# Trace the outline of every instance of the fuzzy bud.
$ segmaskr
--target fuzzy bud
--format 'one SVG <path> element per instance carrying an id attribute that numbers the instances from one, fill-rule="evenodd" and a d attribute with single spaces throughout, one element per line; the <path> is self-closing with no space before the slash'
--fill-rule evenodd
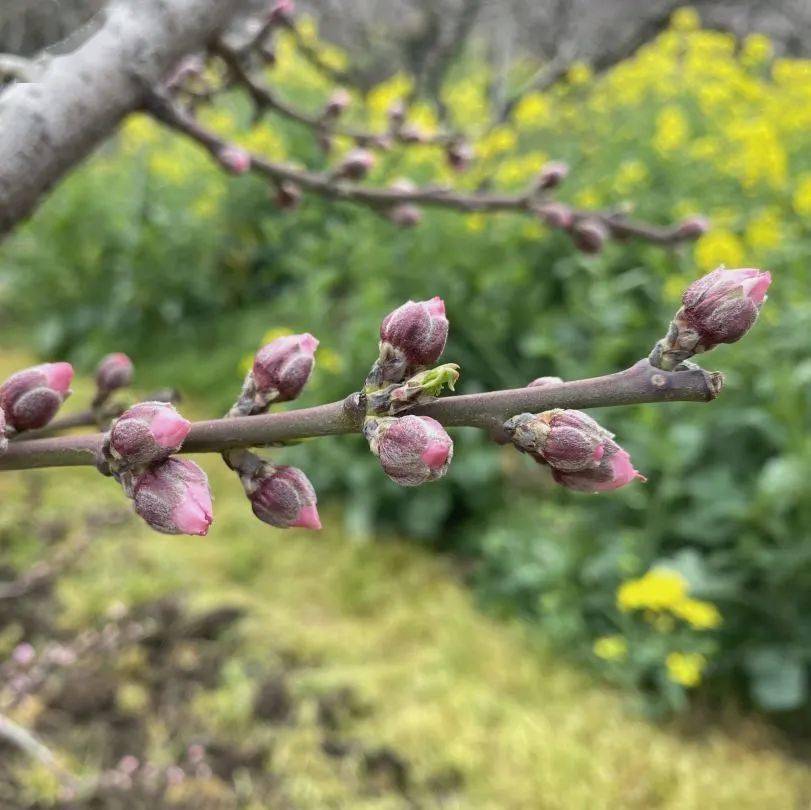
<path id="1" fill-rule="evenodd" d="M 126 354 L 118 352 L 106 355 L 100 362 L 97 368 L 95 379 L 97 388 L 100 392 L 109 393 L 115 390 L 129 386 L 132 381 L 134 369 L 132 361 Z"/>
<path id="2" fill-rule="evenodd" d="M 550 202 L 538 206 L 535 210 L 540 219 L 551 228 L 568 229 L 572 226 L 574 219 L 571 208 L 563 203 Z"/>
<path id="3" fill-rule="evenodd" d="M 297 208 L 300 203 L 302 194 L 300 187 L 296 184 L 290 181 L 283 181 L 277 188 L 275 200 L 278 207 L 283 210 L 293 210 Z"/>
<path id="4" fill-rule="evenodd" d="M 337 88 L 331 94 L 324 108 L 323 117 L 329 119 L 336 119 L 342 115 L 344 111 L 348 108 L 351 102 L 351 96 L 347 90 L 343 88 Z"/>
<path id="5" fill-rule="evenodd" d="M 6 423 L 18 431 L 41 428 L 51 420 L 70 393 L 70 386 L 73 376 L 72 366 L 66 361 L 35 366 L 16 373 L 6 380 L 0 387 L 0 407 L 4 411 Z"/>
<path id="6" fill-rule="evenodd" d="M 243 482 L 254 513 L 261 521 L 279 528 L 299 527 L 316 530 L 321 529 L 321 524 L 317 508 L 317 499 L 315 491 L 307 476 L 299 469 L 289 466 L 273 466 L 268 464 L 263 466 L 259 472 Z"/>
<path id="7" fill-rule="evenodd" d="M 178 452 L 190 429 L 190 422 L 181 416 L 172 404 L 160 402 L 145 402 L 134 405 L 123 413 L 112 425 L 109 436 L 109 449 L 113 459 L 125 462 L 127 466 L 149 464 L 166 459 L 172 454 Z"/>
<path id="8" fill-rule="evenodd" d="M 409 366 L 429 365 L 435 362 L 443 352 L 447 338 L 449 325 L 445 313 L 445 304 L 439 296 L 426 301 L 408 301 L 386 316 L 381 325 L 380 334 L 381 342 L 388 344 L 401 353 Z"/>
<path id="9" fill-rule="evenodd" d="M 278 0 L 271 8 L 268 16 L 268 20 L 271 24 L 278 25 L 284 25 L 288 26 L 292 24 L 295 12 L 295 5 L 293 0 Z"/>
<path id="10" fill-rule="evenodd" d="M 710 225 L 709 221 L 706 217 L 700 216 L 692 216 L 682 221 L 676 228 L 674 235 L 677 239 L 691 240 L 696 239 L 708 232 Z"/>
<path id="11" fill-rule="evenodd" d="M 297 399 L 310 377 L 314 366 L 314 354 L 319 342 L 315 337 L 308 333 L 279 337 L 261 348 L 255 355 L 252 371 L 256 389 L 269 401 L 283 402 Z"/>
<path id="12" fill-rule="evenodd" d="M 535 379 L 528 384 L 527 387 L 540 387 L 548 385 L 554 385 L 563 383 L 562 378 L 555 376 L 543 376 Z"/>
<path id="13" fill-rule="evenodd" d="M 237 147 L 231 146 L 225 146 L 217 153 L 217 160 L 225 170 L 234 175 L 242 175 L 249 171 L 251 167 L 251 158 L 248 152 Z"/>
<path id="14" fill-rule="evenodd" d="M 370 420 L 364 430 L 373 453 L 378 456 L 385 474 L 400 486 L 415 486 L 441 478 L 448 470 L 453 454 L 453 442 L 440 423 L 429 417 L 408 414 L 402 417 Z"/>
<path id="15" fill-rule="evenodd" d="M 505 422 L 505 429 L 518 449 L 551 466 L 555 481 L 571 489 L 593 492 L 618 488 L 637 478 L 644 479 L 632 466 L 629 455 L 613 440 L 613 435 L 586 414 L 575 410 L 554 409 L 540 414 L 520 414 Z"/>
<path id="16" fill-rule="evenodd" d="M 409 228 L 414 227 L 420 223 L 422 219 L 422 211 L 418 206 L 408 203 L 402 203 L 391 208 L 387 215 L 390 221 L 399 228 Z"/>
<path id="17" fill-rule="evenodd" d="M 708 350 L 721 343 L 733 343 L 740 339 L 753 325 L 766 298 L 766 293 L 771 283 L 770 273 L 752 269 L 728 269 L 720 268 L 692 283 L 685 292 L 682 299 L 683 306 L 679 315 L 698 335 L 698 350 Z"/>
<path id="18" fill-rule="evenodd" d="M 451 168 L 458 172 L 463 172 L 467 170 L 475 157 L 474 151 L 470 144 L 462 140 L 457 140 L 448 145 L 446 152 L 447 161 Z"/>
<path id="19" fill-rule="evenodd" d="M 558 161 L 550 161 L 542 167 L 537 177 L 536 186 L 537 190 L 545 190 L 554 188 L 560 185 L 568 175 L 569 171 L 569 167 L 566 163 Z"/>
<path id="20" fill-rule="evenodd" d="M 364 178 L 375 164 L 375 158 L 373 154 L 367 150 L 359 148 L 355 148 L 347 153 L 337 170 L 337 176 L 347 178 L 353 180 L 360 180 Z"/>
<path id="21" fill-rule="evenodd" d="M 609 232 L 603 223 L 593 217 L 576 222 L 572 229 L 572 240 L 576 248 L 582 252 L 588 254 L 597 254 L 601 252 L 609 236 Z"/>
<path id="22" fill-rule="evenodd" d="M 212 522 L 212 503 L 207 476 L 199 466 L 185 459 L 171 457 L 153 466 L 137 478 L 134 484 L 133 495 L 135 511 L 156 531 L 168 534 L 206 535 Z"/>

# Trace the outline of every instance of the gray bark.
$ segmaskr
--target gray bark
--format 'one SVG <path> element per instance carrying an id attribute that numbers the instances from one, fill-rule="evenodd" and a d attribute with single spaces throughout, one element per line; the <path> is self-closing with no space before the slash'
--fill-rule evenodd
<path id="1" fill-rule="evenodd" d="M 121 0 L 111 5 L 100 28 L 72 53 L 47 58 L 35 82 L 13 84 L 0 98 L 0 238 L 31 213 L 45 193 L 111 133 L 124 116 L 140 106 L 146 89 L 160 81 L 184 54 L 203 48 L 231 19 L 243 0 Z"/>

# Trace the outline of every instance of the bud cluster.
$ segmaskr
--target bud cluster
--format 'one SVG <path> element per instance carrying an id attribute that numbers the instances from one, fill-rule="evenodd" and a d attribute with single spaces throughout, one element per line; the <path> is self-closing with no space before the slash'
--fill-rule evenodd
<path id="1" fill-rule="evenodd" d="M 538 414 L 523 413 L 505 422 L 505 429 L 516 448 L 528 454 L 540 463 L 549 464 L 554 480 L 569 489 L 587 492 L 607 491 L 624 486 L 636 478 L 646 480 L 634 468 L 628 454 L 613 439 L 613 435 L 584 413 L 574 410 L 555 409 Z"/>
<path id="2" fill-rule="evenodd" d="M 726 269 L 721 267 L 692 283 L 682 296 L 682 306 L 671 323 L 667 335 L 656 344 L 649 358 L 652 365 L 667 370 L 674 369 L 694 355 L 707 351 L 720 344 L 736 342 L 746 334 L 756 321 L 772 279 L 770 273 L 754 269 Z"/>

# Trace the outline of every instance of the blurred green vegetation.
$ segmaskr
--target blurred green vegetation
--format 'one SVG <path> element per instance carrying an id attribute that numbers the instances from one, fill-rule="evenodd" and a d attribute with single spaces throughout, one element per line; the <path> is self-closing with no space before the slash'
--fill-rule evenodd
<path id="1" fill-rule="evenodd" d="M 809 770 L 790 756 L 765 723 L 729 710 L 711 726 L 700 709 L 658 729 L 628 710 L 627 700 L 561 659 L 525 621 L 496 621 L 481 614 L 450 560 L 382 534 L 376 543 L 341 530 L 338 511 L 327 509 L 324 533 L 275 530 L 253 519 L 237 481 L 214 456 L 200 456 L 216 494 L 216 521 L 208 538 L 157 536 L 132 514 L 113 482 L 88 469 L 34 471 L 1 477 L 0 550 L 20 570 L 52 555 L 57 528 L 71 544 L 92 522 L 93 538 L 77 565 L 58 580 L 56 593 L 33 595 L 25 605 L 40 624 L 53 622 L 59 639 L 104 623 L 120 613 L 182 597 L 195 616 L 228 606 L 244 609 L 245 617 L 215 641 L 165 635 L 159 644 L 129 646 L 106 655 L 88 656 L 51 683 L 50 696 L 20 703 L 12 717 L 36 729 L 78 775 L 114 767 L 123 754 L 161 765 L 183 762 L 189 776 L 167 793 L 166 807 L 249 808 L 400 810 L 411 807 L 523 810 L 604 807 L 698 810 L 708 805 L 718 809 L 802 807 L 811 790 Z M 0 768 L 25 786 L 25 806 L 49 806 L 56 790 L 52 773 L 5 752 Z M 216 773 L 197 777 L 184 759 L 189 745 L 203 745 Z M 14 647 L 20 627 L 12 620 L 0 632 L 0 659 Z M 4 373 L 29 359 L 12 353 L 0 361 Z M 76 397 L 90 396 L 90 381 L 80 378 Z M 91 684 L 88 693 L 78 690 L 83 677 Z"/>
<path id="2" fill-rule="evenodd" d="M 579 64 L 558 87 L 526 96 L 509 122 L 493 130 L 485 127 L 488 69 L 474 54 L 461 59 L 443 92 L 453 123 L 473 133 L 478 159 L 468 174 L 452 178 L 437 148 L 396 149 L 384 156 L 370 181 L 383 184 L 401 176 L 474 188 L 488 177 L 499 187 L 522 188 L 547 158 L 566 159 L 573 171 L 558 197 L 588 207 L 633 204 L 636 214 L 663 223 L 702 211 L 715 227 L 695 245 L 670 250 L 632 242 L 610 244 L 598 258 L 576 253 L 567 237 L 519 215 L 462 215 L 430 209 L 418 229 L 403 231 L 366 209 L 308 198 L 294 214 L 275 210 L 272 190 L 258 178 L 226 178 L 201 151 L 136 115 L 117 138 L 66 182 L 2 250 L 2 306 L 44 357 L 72 359 L 87 370 L 108 350 L 125 350 L 136 359 L 141 389 L 172 383 L 222 413 L 238 390 L 242 361 L 273 328 L 312 332 L 321 340 L 316 373 L 301 405 L 337 399 L 359 386 L 376 352 L 376 328 L 384 314 L 407 298 L 444 297 L 452 325 L 446 360 L 461 363 L 460 392 L 519 386 L 542 374 L 576 379 L 626 367 L 647 353 L 666 326 L 688 281 L 717 265 L 765 267 L 775 276 L 769 301 L 752 335 L 701 360 L 727 374 L 727 389 L 716 403 L 622 408 L 596 414 L 629 451 L 649 482 L 597 498 L 562 491 L 528 461 L 472 432 L 458 431 L 454 465 L 444 482 L 405 492 L 383 477 L 360 437 L 308 442 L 280 454 L 307 471 L 324 501 L 338 500 L 351 537 L 394 530 L 466 559 L 481 602 L 499 613 L 525 616 L 556 644 L 644 697 L 655 711 L 684 707 L 687 692 L 701 683 L 710 697 L 740 686 L 755 705 L 803 725 L 809 708 L 808 669 L 811 658 L 811 506 L 807 472 L 811 465 L 808 253 L 811 240 L 811 62 L 772 58 L 768 41 L 755 35 L 741 44 L 726 34 L 699 29 L 694 12 L 682 9 L 668 32 L 599 79 Z M 243 100 L 230 97 L 201 118 L 223 134 L 276 159 L 291 158 L 319 168 L 349 147 L 338 138 L 332 157 L 321 155 L 307 130 L 275 117 L 253 125 Z M 658 566 L 677 572 L 684 598 L 715 606 L 721 622 L 696 621 L 655 592 L 636 608 L 622 607 L 617 589 Z M 298 104 L 318 108 L 329 88 L 283 37 L 267 79 Z M 409 78 L 397 75 L 354 104 L 349 115 L 379 127 L 389 104 L 408 91 Z M 420 103 L 411 116 L 426 132 L 437 125 L 432 108 Z M 510 79 L 519 84 L 533 66 L 516 64 Z M 343 55 L 321 45 L 333 61 Z"/>

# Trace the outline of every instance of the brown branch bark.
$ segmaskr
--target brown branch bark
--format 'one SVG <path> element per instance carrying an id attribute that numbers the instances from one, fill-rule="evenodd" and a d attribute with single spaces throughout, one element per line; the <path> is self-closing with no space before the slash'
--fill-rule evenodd
<path id="1" fill-rule="evenodd" d="M 16 83 L 0 97 L 0 237 L 30 215 L 46 192 L 108 136 L 125 115 L 140 106 L 145 89 L 159 82 L 184 54 L 205 46 L 222 28 L 240 6 L 243 0 L 142 0 L 136 3 L 119 0 L 111 4 L 102 27 L 75 51 L 48 60 L 36 82 Z"/>
<path id="2" fill-rule="evenodd" d="M 497 440 L 503 439 L 502 422 L 518 413 L 543 411 L 553 408 L 584 408 L 675 401 L 705 402 L 714 399 L 723 387 L 723 375 L 698 369 L 668 372 L 652 367 L 646 359 L 626 370 L 601 377 L 550 385 L 450 397 L 416 408 L 411 412 L 432 417 L 448 427 L 470 426 L 486 430 Z M 360 432 L 366 411 L 357 393 L 341 401 L 315 407 L 255 416 L 211 420 L 193 423 L 182 449 L 182 453 L 204 453 L 290 442 L 305 438 Z M 47 467 L 96 465 L 100 457 L 103 434 L 14 442 L 0 459 L 0 471 Z"/>

